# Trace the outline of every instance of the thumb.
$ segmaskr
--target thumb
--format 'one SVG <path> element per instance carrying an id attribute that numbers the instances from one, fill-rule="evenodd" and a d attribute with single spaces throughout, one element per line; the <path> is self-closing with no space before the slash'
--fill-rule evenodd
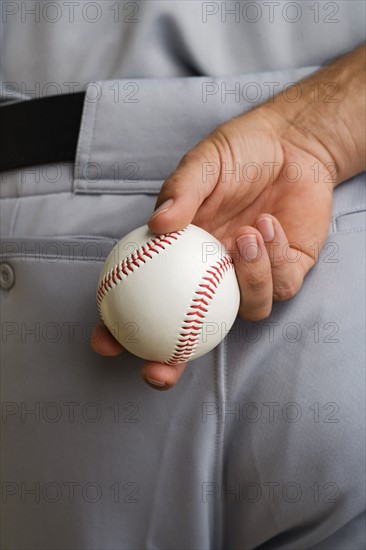
<path id="1" fill-rule="evenodd" d="M 220 171 L 220 162 L 217 148 L 211 140 L 207 138 L 185 154 L 179 163 L 176 169 L 163 184 L 157 200 L 155 210 L 148 223 L 149 229 L 153 232 L 159 234 L 170 232 L 184 228 L 192 221 L 199 207 L 216 186 Z"/>

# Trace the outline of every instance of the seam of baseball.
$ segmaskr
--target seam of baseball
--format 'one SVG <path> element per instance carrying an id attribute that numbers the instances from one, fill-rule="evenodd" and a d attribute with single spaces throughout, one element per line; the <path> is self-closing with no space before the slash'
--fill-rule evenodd
<path id="1" fill-rule="evenodd" d="M 173 365 L 188 361 L 192 358 L 198 343 L 200 334 L 202 330 L 204 318 L 208 311 L 209 302 L 213 299 L 217 288 L 226 274 L 234 268 L 232 258 L 226 253 L 221 259 L 207 269 L 198 286 L 194 294 L 193 303 L 189 307 L 185 317 L 189 317 L 189 319 L 184 319 L 181 326 L 180 335 L 177 343 L 171 356 L 164 364 Z"/>
<path id="2" fill-rule="evenodd" d="M 143 266 L 147 261 L 152 259 L 154 254 L 158 254 L 174 243 L 178 238 L 186 229 L 185 228 L 168 234 L 155 235 L 138 248 L 136 251 L 114 265 L 103 277 L 97 289 L 97 304 L 99 312 L 102 318 L 101 310 L 101 306 L 104 296 L 137 269 Z"/>

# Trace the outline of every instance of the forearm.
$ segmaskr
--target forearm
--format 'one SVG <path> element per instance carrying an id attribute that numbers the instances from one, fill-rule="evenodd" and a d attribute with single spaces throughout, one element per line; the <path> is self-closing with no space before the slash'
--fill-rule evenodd
<path id="1" fill-rule="evenodd" d="M 261 106 L 278 116 L 281 135 L 286 136 L 320 158 L 335 165 L 336 169 L 335 186 L 365 169 L 366 165 L 365 149 L 366 145 L 365 119 L 366 115 L 365 102 L 365 44 L 338 59 L 333 63 L 321 69 Z"/>

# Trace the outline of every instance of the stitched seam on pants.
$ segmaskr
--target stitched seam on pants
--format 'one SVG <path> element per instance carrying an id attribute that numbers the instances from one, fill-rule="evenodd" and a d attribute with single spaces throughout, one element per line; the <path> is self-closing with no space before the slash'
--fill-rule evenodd
<path id="1" fill-rule="evenodd" d="M 14 233 L 14 229 L 18 218 L 18 214 L 20 206 L 20 204 L 19 197 L 16 201 L 16 202 L 10 225 L 9 236 L 9 237 L 13 237 Z"/>
<path id="2" fill-rule="evenodd" d="M 84 146 L 89 139 L 87 161 L 88 163 L 90 159 L 91 149 L 91 143 L 94 136 L 94 129 L 96 118 L 96 112 L 98 105 L 98 103 L 86 101 L 86 96 L 85 96 L 83 109 L 83 113 L 80 130 L 78 138 L 78 142 L 75 160 L 79 159 L 82 153 Z M 76 181 L 83 181 L 80 171 L 81 169 L 81 165 L 80 161 L 75 163 L 74 179 L 74 183 L 72 189 L 74 192 L 74 186 Z M 91 114 L 92 120 L 92 124 L 91 129 L 88 133 L 88 118 L 90 115 L 90 110 L 92 110 Z"/>
<path id="3" fill-rule="evenodd" d="M 356 213 L 361 212 L 359 213 L 366 212 L 366 205 L 362 204 L 362 205 L 356 207 L 350 208 L 346 210 L 342 210 L 338 212 L 334 212 L 333 215 L 336 219 L 337 218 L 341 216 L 349 214 Z"/>
<path id="4" fill-rule="evenodd" d="M 95 107 L 93 117 L 91 132 L 91 134 L 88 151 L 87 162 L 88 163 L 89 163 L 91 158 L 93 145 L 94 143 L 95 131 L 97 118 L 97 114 L 99 107 L 100 101 L 98 100 Z"/>
<path id="5" fill-rule="evenodd" d="M 226 393 L 226 376 L 225 372 L 226 358 L 226 352 L 225 345 L 222 341 L 215 353 L 215 376 L 214 380 L 215 386 L 215 397 L 218 408 L 219 415 L 225 399 Z M 221 486 L 222 481 L 223 463 L 224 424 L 224 423 L 219 420 L 216 424 L 215 447 L 214 479 L 217 484 Z M 216 543 L 219 541 L 221 548 L 223 540 L 224 532 L 222 521 L 223 522 L 222 504 L 221 499 L 216 499 L 216 503 L 214 507 L 214 528 L 215 536 L 212 542 L 216 548 Z"/>

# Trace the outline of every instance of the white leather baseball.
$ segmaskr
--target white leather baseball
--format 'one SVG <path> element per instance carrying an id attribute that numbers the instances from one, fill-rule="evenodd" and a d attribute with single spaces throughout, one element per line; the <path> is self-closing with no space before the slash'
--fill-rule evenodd
<path id="1" fill-rule="evenodd" d="M 232 259 L 219 241 L 209 233 L 193 225 L 189 225 L 185 229 L 163 235 L 153 235 L 146 225 L 135 230 L 119 241 L 108 256 L 100 276 L 97 293 L 98 309 L 105 324 L 117 340 L 130 352 L 144 359 L 172 365 L 198 358 L 219 344 L 233 324 L 239 308 L 240 294 Z"/>

